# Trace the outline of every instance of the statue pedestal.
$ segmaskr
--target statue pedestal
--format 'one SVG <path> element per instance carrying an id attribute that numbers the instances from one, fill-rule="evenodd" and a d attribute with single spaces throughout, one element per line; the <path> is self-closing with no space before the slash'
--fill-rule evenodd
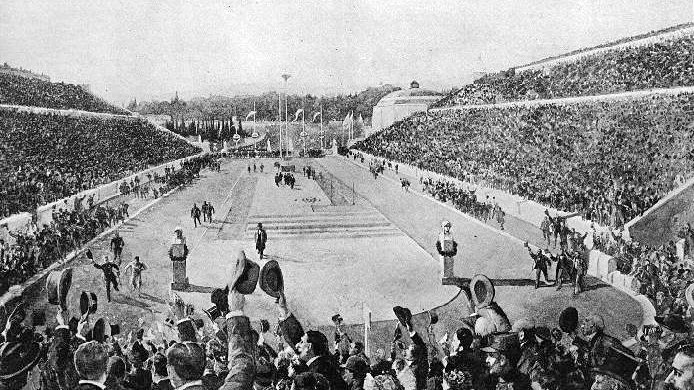
<path id="1" fill-rule="evenodd" d="M 454 261 L 453 257 L 447 256 L 442 256 L 442 270 L 443 278 L 452 278 L 454 275 Z"/>
<path id="2" fill-rule="evenodd" d="M 186 275 L 186 260 L 184 259 L 182 260 L 172 260 L 173 281 L 171 284 L 171 290 L 186 290 L 189 285 L 189 281 Z"/>

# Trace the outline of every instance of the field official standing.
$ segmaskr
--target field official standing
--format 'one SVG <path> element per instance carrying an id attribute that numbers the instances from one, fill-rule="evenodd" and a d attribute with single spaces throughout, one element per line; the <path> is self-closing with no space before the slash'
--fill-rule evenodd
<path id="1" fill-rule="evenodd" d="M 259 255 L 259 259 L 263 260 L 263 253 L 265 249 L 267 240 L 267 234 L 261 223 L 257 223 L 257 229 L 255 233 L 255 241 L 256 249 Z"/>

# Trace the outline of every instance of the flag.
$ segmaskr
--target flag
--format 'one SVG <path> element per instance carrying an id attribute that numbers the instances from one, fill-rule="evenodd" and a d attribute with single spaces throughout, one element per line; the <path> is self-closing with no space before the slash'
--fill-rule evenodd
<path id="1" fill-rule="evenodd" d="M 345 117 L 345 118 L 342 124 L 344 128 L 348 126 L 352 123 L 353 119 L 351 112 Z"/>
<path id="2" fill-rule="evenodd" d="M 255 116 L 256 115 L 256 111 L 252 111 L 248 113 L 246 117 L 246 121 L 247 120 L 252 116 Z"/>
<path id="3" fill-rule="evenodd" d="M 300 110 L 297 110 L 295 114 L 295 118 L 294 120 L 295 122 L 298 118 L 299 114 L 303 113 L 305 111 L 302 109 L 298 109 Z"/>
<path id="4" fill-rule="evenodd" d="M 312 120 L 312 122 L 315 121 L 317 117 L 321 115 L 321 113 L 319 112 L 315 112 L 317 113 L 314 113 Z"/>

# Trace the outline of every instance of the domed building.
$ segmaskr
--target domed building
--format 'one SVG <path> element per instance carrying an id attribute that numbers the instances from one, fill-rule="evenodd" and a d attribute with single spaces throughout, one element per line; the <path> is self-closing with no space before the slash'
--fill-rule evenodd
<path id="1" fill-rule="evenodd" d="M 438 92 L 419 88 L 417 81 L 412 81 L 409 89 L 395 91 L 383 97 L 373 109 L 372 120 L 372 131 L 374 132 L 385 128 L 397 121 L 409 116 L 414 113 L 426 111 L 430 105 L 442 98 L 442 94 Z"/>

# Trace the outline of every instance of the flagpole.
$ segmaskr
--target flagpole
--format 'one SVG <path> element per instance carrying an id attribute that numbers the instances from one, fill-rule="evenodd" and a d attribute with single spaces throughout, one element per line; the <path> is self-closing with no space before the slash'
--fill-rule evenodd
<path id="1" fill-rule="evenodd" d="M 323 115 L 322 104 L 320 107 L 320 114 L 321 118 L 320 127 L 320 135 L 321 145 L 321 149 L 323 149 L 323 140 L 324 136 L 323 131 L 323 118 L 322 113 Z"/>
<path id="2" fill-rule="evenodd" d="M 306 141 L 305 122 L 305 111 L 302 111 L 302 132 L 303 136 L 304 152 L 304 158 L 306 158 L 307 157 L 306 152 Z"/>

